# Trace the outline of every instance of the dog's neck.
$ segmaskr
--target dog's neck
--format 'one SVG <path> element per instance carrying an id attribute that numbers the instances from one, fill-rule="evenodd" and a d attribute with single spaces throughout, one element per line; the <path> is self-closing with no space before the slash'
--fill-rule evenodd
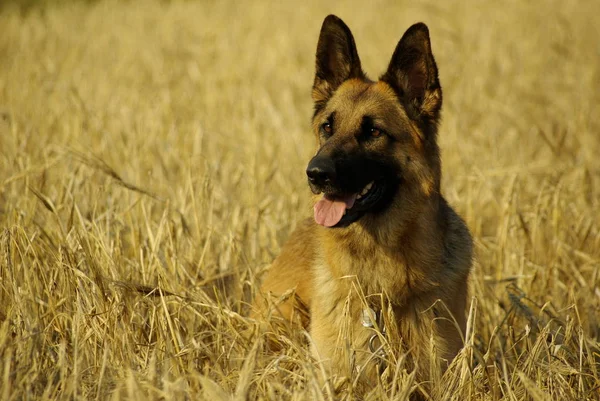
<path id="1" fill-rule="evenodd" d="M 366 295 L 379 293 L 396 294 L 401 297 L 417 296 L 439 285 L 436 279 L 443 257 L 442 253 L 443 247 L 438 243 L 444 241 L 443 232 L 438 216 L 441 198 L 433 199 L 424 205 L 424 209 L 413 218 L 398 226 L 391 226 L 376 232 L 370 231 L 366 226 L 356 223 L 344 229 L 325 229 L 321 230 L 324 247 L 335 247 L 339 251 L 331 254 L 344 255 L 335 260 L 323 261 L 329 266 L 334 277 L 355 277 Z M 399 298 L 396 302 L 403 303 Z"/>
<path id="2" fill-rule="evenodd" d="M 356 250 L 363 249 L 368 255 L 372 248 L 385 249 L 403 254 L 407 257 L 407 262 L 411 259 L 410 254 L 424 247 L 427 248 L 432 246 L 436 240 L 441 240 L 441 233 L 444 231 L 439 219 L 440 205 L 443 200 L 442 196 L 437 192 L 418 205 L 418 209 L 408 213 L 399 206 L 397 211 L 393 211 L 374 217 L 365 216 L 364 221 L 361 220 L 343 229 L 325 229 L 324 233 L 342 245 L 351 246 Z M 417 260 L 422 260 L 423 255 L 419 254 Z M 396 215 L 388 218 L 388 214 Z"/>

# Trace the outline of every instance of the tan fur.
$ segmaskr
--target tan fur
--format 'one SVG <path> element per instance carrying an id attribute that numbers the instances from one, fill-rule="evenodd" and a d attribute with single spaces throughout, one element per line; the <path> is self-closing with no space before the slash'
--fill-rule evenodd
<path id="1" fill-rule="evenodd" d="M 380 330 L 362 326 L 362 313 L 367 308 L 382 312 L 386 333 L 377 340 L 385 345 L 385 358 L 388 365 L 404 351 L 409 351 L 411 368 L 416 368 L 418 381 L 436 380 L 462 347 L 467 295 L 467 279 L 471 265 L 472 241 L 466 225 L 447 203 L 440 193 L 441 167 L 435 136 L 422 130 L 388 83 L 381 81 L 373 82 L 361 76 L 345 80 L 333 90 L 316 80 L 313 94 L 315 102 L 323 105 L 315 114 L 313 128 L 317 138 L 319 152 L 351 151 L 361 145 L 357 139 L 363 115 L 374 116 L 378 125 L 394 135 L 393 140 L 381 140 L 369 145 L 369 151 L 379 153 L 382 158 L 393 159 L 402 166 L 403 181 L 391 204 L 384 213 L 364 215 L 361 219 L 345 228 L 327 228 L 317 225 L 311 217 L 300 224 L 271 267 L 262 285 L 262 292 L 277 297 L 294 288 L 297 298 L 290 298 L 277 306 L 277 310 L 285 319 L 298 322 L 309 330 L 314 346 L 315 357 L 324 363 L 334 374 L 358 378 L 359 385 L 367 388 L 377 383 L 378 360 L 369 349 L 369 338 Z M 319 128 L 326 116 L 335 111 L 337 125 L 336 134 L 324 141 L 319 134 Z M 425 92 L 423 105 L 424 113 L 439 109 L 442 89 Z M 260 295 L 255 303 L 255 316 L 265 315 L 267 302 Z M 306 307 L 310 310 L 310 321 L 300 311 Z"/>

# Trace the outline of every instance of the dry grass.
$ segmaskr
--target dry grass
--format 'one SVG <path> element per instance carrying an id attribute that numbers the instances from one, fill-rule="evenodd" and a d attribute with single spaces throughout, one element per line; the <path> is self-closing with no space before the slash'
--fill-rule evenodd
<path id="1" fill-rule="evenodd" d="M 354 4 L 327 6 L 316 0 L 307 0 L 296 6 L 289 2 L 109 2 L 0 7 L 0 396 L 2 400 L 236 399 L 347 399 L 349 394 L 328 381 L 302 345 L 304 333 L 277 331 L 284 350 L 274 355 L 263 352 L 264 336 L 244 314 L 258 279 L 299 219 L 310 214 L 309 192 L 302 172 L 314 146 L 309 129 L 314 49 L 324 15 L 335 11 L 353 28 L 364 66 L 373 76 L 383 70 L 399 37 L 413 21 L 428 22 L 445 92 L 444 119 L 440 135 L 444 165 L 444 194 L 465 218 L 476 239 L 477 259 L 472 277 L 473 300 L 467 345 L 439 388 L 443 399 L 567 400 L 600 399 L 600 161 L 600 66 L 598 53 L 600 2 L 549 1 L 542 5 L 513 0 L 502 2 L 378 2 L 366 9 Z M 404 399 L 414 384 L 400 366 L 389 373 L 396 378 L 374 390 L 369 399 Z"/>

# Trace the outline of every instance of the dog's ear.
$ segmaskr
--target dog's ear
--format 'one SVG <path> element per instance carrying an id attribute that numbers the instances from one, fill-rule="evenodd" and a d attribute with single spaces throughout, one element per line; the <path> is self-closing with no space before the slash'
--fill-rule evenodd
<path id="1" fill-rule="evenodd" d="M 364 76 L 353 36 L 347 25 L 340 19 L 334 15 L 330 15 L 325 18 L 321 29 L 316 52 L 316 70 L 312 93 L 313 98 L 317 111 L 328 100 L 336 89 L 346 80 L 350 78 L 356 78 Z"/>
<path id="2" fill-rule="evenodd" d="M 422 23 L 417 23 L 410 27 L 405 33 L 399 42 L 394 52 L 387 71 L 380 79 L 386 82 L 392 86 L 402 101 L 411 118 L 418 120 L 427 120 L 435 123 L 438 118 L 442 103 L 442 93 L 438 78 L 438 70 L 431 49 L 429 31 L 426 25 Z"/>

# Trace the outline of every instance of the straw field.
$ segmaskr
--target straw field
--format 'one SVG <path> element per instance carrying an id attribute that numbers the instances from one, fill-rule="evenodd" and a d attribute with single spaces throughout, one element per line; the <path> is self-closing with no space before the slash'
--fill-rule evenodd
<path id="1" fill-rule="evenodd" d="M 475 238 L 476 259 L 470 281 L 470 324 L 464 348 L 435 390 L 442 400 L 600 400 L 600 129 L 600 1 L 493 2 L 375 1 L 371 4 L 306 1 L 147 1 L 28 1 L 0 3 L 0 400 L 347 400 L 353 393 L 321 369 L 306 348 L 306 333 L 285 327 L 270 330 L 283 349 L 268 353 L 264 327 L 248 318 L 249 303 L 264 273 L 299 220 L 312 214 L 304 169 L 315 148 L 310 126 L 314 54 L 321 22 L 328 13 L 338 14 L 352 29 L 365 70 L 374 78 L 383 72 L 402 33 L 416 21 L 428 23 L 444 93 L 443 120 L 439 135 L 443 164 L 443 194 L 466 221 Z M 402 400 L 419 386 L 398 363 L 366 398 L 376 400 Z"/>

